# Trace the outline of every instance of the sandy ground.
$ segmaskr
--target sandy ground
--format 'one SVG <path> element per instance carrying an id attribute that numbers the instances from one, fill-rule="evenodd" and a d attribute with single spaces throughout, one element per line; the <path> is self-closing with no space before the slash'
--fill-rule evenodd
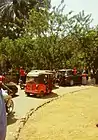
<path id="1" fill-rule="evenodd" d="M 27 112 L 34 108 L 34 109 L 44 103 L 52 99 L 53 98 L 67 94 L 70 92 L 73 92 L 81 90 L 88 88 L 90 88 L 93 86 L 88 86 L 88 85 L 86 86 L 80 86 L 64 87 L 59 87 L 54 89 L 53 91 L 54 92 L 50 94 L 46 96 L 45 96 L 42 98 L 35 98 L 31 96 L 32 97 L 27 97 L 25 94 L 24 90 L 20 90 L 20 89 L 18 86 L 19 89 L 16 97 L 14 99 L 13 97 L 14 105 L 14 111 L 12 115 L 9 115 L 7 120 L 8 122 L 7 129 L 7 133 L 6 140 L 14 140 L 14 135 L 16 135 L 16 130 L 18 129 L 20 120 L 22 118 L 27 114 Z"/>
<path id="2" fill-rule="evenodd" d="M 54 101 L 49 104 L 48 104 L 36 111 L 37 112 L 33 114 L 24 127 L 21 131 L 20 135 L 19 140 L 98 140 L 98 127 L 96 127 L 96 125 L 98 122 L 98 87 L 92 87 L 92 88 L 80 91 L 72 94 L 73 93 L 66 94 L 64 97 Z"/>

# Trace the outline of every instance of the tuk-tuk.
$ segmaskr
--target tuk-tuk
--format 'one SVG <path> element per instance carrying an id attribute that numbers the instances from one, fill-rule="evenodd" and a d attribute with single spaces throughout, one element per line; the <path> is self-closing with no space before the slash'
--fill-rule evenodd
<path id="1" fill-rule="evenodd" d="M 32 95 L 36 95 L 37 97 L 41 97 L 45 95 L 46 94 L 51 93 L 53 86 L 53 73 L 52 73 L 48 70 L 33 70 L 27 74 L 26 81 L 25 89 L 25 93 L 27 96 Z"/>

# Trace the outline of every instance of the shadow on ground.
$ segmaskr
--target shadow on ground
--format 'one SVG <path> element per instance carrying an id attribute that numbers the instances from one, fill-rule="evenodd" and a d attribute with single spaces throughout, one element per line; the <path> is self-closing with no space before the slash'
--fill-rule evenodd
<path id="1" fill-rule="evenodd" d="M 59 87 L 73 87 L 78 86 L 76 87 L 80 86 L 78 87 L 87 86 L 98 86 L 98 85 L 92 84 L 75 84 L 71 86 L 69 85 L 63 85 Z"/>
<path id="2" fill-rule="evenodd" d="M 58 94 L 57 94 L 53 92 L 51 92 L 51 93 L 46 95 L 42 97 L 41 98 L 41 99 L 45 99 L 58 97 Z"/>
<path id="3" fill-rule="evenodd" d="M 20 95 L 15 95 L 11 98 L 15 98 L 19 96 Z"/>
<path id="4" fill-rule="evenodd" d="M 96 84 L 92 86 L 97 87 L 98 87 L 98 84 Z"/>
<path id="5" fill-rule="evenodd" d="M 58 89 L 59 89 L 59 86 L 55 86 L 54 85 L 53 90 Z"/>
<path id="6" fill-rule="evenodd" d="M 29 95 L 28 98 L 32 98 L 43 99 L 53 98 L 58 97 L 58 94 L 57 94 L 53 92 L 52 92 L 48 94 L 47 94 L 42 97 L 38 97 L 34 95 Z"/>
<path id="7" fill-rule="evenodd" d="M 15 118 L 15 112 L 13 112 L 13 113 L 8 115 L 7 118 L 7 125 L 10 125 L 16 122 L 18 119 Z"/>

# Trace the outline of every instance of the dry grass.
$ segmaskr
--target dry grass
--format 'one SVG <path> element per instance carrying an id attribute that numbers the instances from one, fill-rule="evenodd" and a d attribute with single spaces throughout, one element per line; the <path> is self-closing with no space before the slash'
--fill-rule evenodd
<path id="1" fill-rule="evenodd" d="M 98 128 L 96 127 L 96 123 L 98 123 L 98 87 L 93 87 L 93 88 L 86 90 L 81 91 L 73 94 L 66 94 L 66 96 L 65 97 L 52 102 L 49 104 L 41 108 L 37 111 L 33 115 L 28 121 L 22 131 L 21 131 L 19 140 L 98 140 Z"/>

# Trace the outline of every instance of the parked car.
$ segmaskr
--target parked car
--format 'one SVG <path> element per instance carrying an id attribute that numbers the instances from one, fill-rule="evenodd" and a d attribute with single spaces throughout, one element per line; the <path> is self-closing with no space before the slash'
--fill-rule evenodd
<path id="1" fill-rule="evenodd" d="M 82 72 L 81 74 L 78 70 L 77 73 L 78 74 L 74 74 L 73 72 L 73 69 L 62 69 L 58 71 L 57 79 L 57 83 L 58 81 L 59 86 L 63 86 L 68 85 L 73 86 L 75 84 L 82 84 Z"/>

